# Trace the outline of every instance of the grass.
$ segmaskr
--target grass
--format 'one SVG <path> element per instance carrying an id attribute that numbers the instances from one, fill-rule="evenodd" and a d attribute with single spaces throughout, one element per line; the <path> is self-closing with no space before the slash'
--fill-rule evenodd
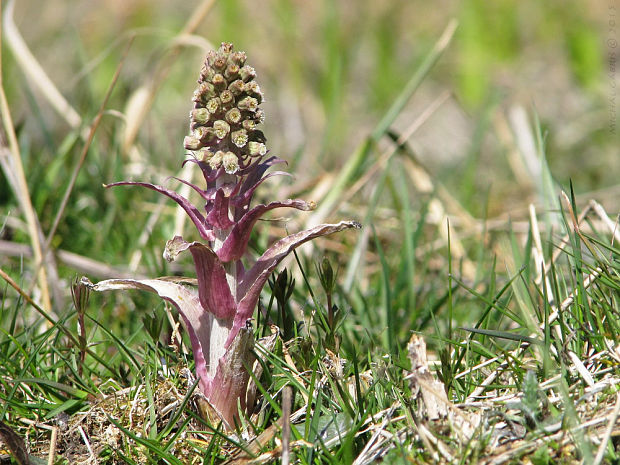
<path id="1" fill-rule="evenodd" d="M 73 69 L 83 71 L 68 91 L 79 121 L 60 123 L 52 108 L 61 103 L 41 77 L 26 85 L 22 76 L 43 72 L 17 59 L 5 21 L 4 55 L 0 200 L 0 463 L 54 463 L 304 463 L 577 463 L 615 463 L 619 461 L 620 274 L 615 135 L 584 123 L 572 143 L 558 141 L 562 118 L 542 108 L 508 106 L 493 82 L 493 70 L 520 57 L 513 3 L 504 0 L 495 7 L 510 26 L 495 44 L 487 40 L 488 20 L 477 1 L 464 2 L 456 32 L 447 17 L 428 16 L 428 25 L 419 24 L 419 44 L 403 61 L 401 52 L 410 28 L 398 24 L 411 13 L 406 5 L 376 21 L 344 15 L 337 2 L 325 1 L 315 17 L 284 0 L 257 14 L 288 47 L 266 39 L 256 51 L 252 17 L 241 2 L 201 3 L 195 10 L 157 20 L 160 34 L 140 30 L 128 50 L 125 39 L 100 43 L 62 36 L 82 53 Z M 272 107 L 275 123 L 265 129 L 269 142 L 282 151 L 299 179 L 269 186 L 281 197 L 312 198 L 320 206 L 315 212 L 282 221 L 266 221 L 252 241 L 257 252 L 284 229 L 294 231 L 327 218 L 359 220 L 365 229 L 322 240 L 314 250 L 300 252 L 269 282 L 256 315 L 256 407 L 232 433 L 205 419 L 193 372 L 193 361 L 177 315 L 158 300 L 140 293 L 86 295 L 71 283 L 82 274 L 93 277 L 192 275 L 190 262 L 169 266 L 160 256 L 165 241 L 186 227 L 169 203 L 158 201 L 148 192 L 100 189 L 101 184 L 132 176 L 160 181 L 178 170 L 187 107 L 202 51 L 187 51 L 188 36 L 171 37 L 170 31 L 194 32 L 206 11 L 209 41 L 239 33 L 237 48 L 248 50 L 270 102 L 288 97 L 289 110 Z M 455 99 L 433 87 L 455 89 L 475 128 L 460 155 L 445 167 L 420 149 L 416 136 L 430 128 L 437 113 Z M 568 64 L 583 87 L 568 89 L 591 102 L 601 102 L 595 83 L 599 66 L 592 50 L 593 26 L 570 8 L 549 17 L 547 27 L 557 31 L 565 18 L 572 18 L 567 32 Z M 292 24 L 305 24 L 303 15 L 321 25 L 319 37 L 304 50 Z M 310 137 L 295 142 L 294 124 L 298 113 L 304 116 Z M 541 49 L 551 45 L 542 24 L 532 23 Z M 408 110 L 418 97 L 431 94 L 428 104 L 412 117 Z M 372 88 L 350 103 L 351 82 L 355 90 Z M 522 13 L 544 8 L 525 2 Z M 101 118 L 93 140 L 87 129 Z M 446 79 L 447 63 L 459 72 Z M 484 70 L 485 86 L 475 77 Z M 321 170 L 308 162 L 321 159 Z"/>

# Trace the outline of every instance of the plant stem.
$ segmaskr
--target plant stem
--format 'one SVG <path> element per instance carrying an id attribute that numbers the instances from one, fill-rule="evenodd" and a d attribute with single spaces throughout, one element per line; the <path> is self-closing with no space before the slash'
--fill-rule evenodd
<path id="1" fill-rule="evenodd" d="M 236 299 L 237 287 L 237 261 L 235 260 L 223 264 L 226 272 L 227 281 L 231 292 L 234 298 Z M 232 228 L 214 230 L 216 238 L 213 245 L 213 250 L 217 252 L 222 247 L 223 243 L 229 235 Z M 225 174 L 216 180 L 216 189 L 228 185 L 234 185 L 237 181 L 236 175 Z M 234 213 L 234 206 L 229 206 L 229 214 L 230 218 L 235 218 Z"/>

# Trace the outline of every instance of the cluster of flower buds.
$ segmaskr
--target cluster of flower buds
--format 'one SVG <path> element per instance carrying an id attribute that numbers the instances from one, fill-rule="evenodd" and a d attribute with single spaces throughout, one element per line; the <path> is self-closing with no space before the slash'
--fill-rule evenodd
<path id="1" fill-rule="evenodd" d="M 266 154 L 265 138 L 263 132 L 255 127 L 264 121 L 264 111 L 258 107 L 264 98 L 255 79 L 255 69 L 246 64 L 246 53 L 239 51 L 234 51 L 231 43 L 222 43 L 218 50 L 209 52 L 201 70 L 197 88 L 193 96 L 194 107 L 190 114 L 190 128 L 191 134 L 184 139 L 184 147 L 192 152 L 197 160 L 208 163 L 211 168 L 216 170 L 223 166 L 225 173 L 234 174 L 245 168 L 254 160 L 259 159 Z"/>

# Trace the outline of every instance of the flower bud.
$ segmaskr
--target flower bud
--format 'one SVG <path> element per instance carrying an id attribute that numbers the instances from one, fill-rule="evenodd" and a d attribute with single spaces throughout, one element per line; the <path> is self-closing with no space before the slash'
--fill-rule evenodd
<path id="1" fill-rule="evenodd" d="M 215 72 L 211 66 L 210 67 L 206 61 L 202 66 L 200 72 L 199 78 L 199 82 L 203 83 L 207 83 L 204 81 L 210 81 L 215 73 Z"/>
<path id="2" fill-rule="evenodd" d="M 254 115 L 254 119 L 258 125 L 264 123 L 265 118 L 265 114 L 263 110 L 262 109 L 258 109 L 255 113 Z"/>
<path id="3" fill-rule="evenodd" d="M 225 57 L 221 55 L 220 56 L 216 56 L 216 57 L 213 62 L 213 67 L 216 71 L 221 72 L 225 70 L 227 62 L 226 57 Z"/>
<path id="4" fill-rule="evenodd" d="M 192 133 L 193 137 L 201 141 L 206 138 L 208 130 L 208 128 L 203 126 L 199 126 L 194 129 Z"/>
<path id="5" fill-rule="evenodd" d="M 204 103 L 206 102 L 215 95 L 215 91 L 213 85 L 207 82 L 201 82 L 198 87 L 195 91 L 193 95 L 192 101 L 199 103 Z"/>
<path id="6" fill-rule="evenodd" d="M 213 169 L 217 169 L 222 165 L 223 155 L 224 157 L 224 152 L 220 151 L 216 151 L 213 155 L 208 161 L 209 166 Z"/>
<path id="7" fill-rule="evenodd" d="M 224 90 L 227 86 L 227 82 L 223 75 L 218 73 L 214 75 L 211 81 L 216 91 L 220 91 Z"/>
<path id="8" fill-rule="evenodd" d="M 207 161 L 211 158 L 212 158 L 214 154 L 209 150 L 205 147 L 204 147 L 195 152 L 195 154 L 196 158 L 200 161 Z"/>
<path id="9" fill-rule="evenodd" d="M 248 150 L 249 154 L 251 157 L 255 157 L 264 156 L 267 152 L 265 144 L 258 142 L 254 141 L 250 141 L 248 144 Z"/>
<path id="10" fill-rule="evenodd" d="M 205 108 L 199 108 L 192 110 L 190 114 L 191 122 L 200 125 L 206 124 L 209 120 L 210 115 L 209 111 Z"/>
<path id="11" fill-rule="evenodd" d="M 240 101 L 238 102 L 237 107 L 241 110 L 246 110 L 251 112 L 255 112 L 256 111 L 258 107 L 258 100 L 252 97 L 245 97 Z"/>
<path id="12" fill-rule="evenodd" d="M 204 145 L 208 144 L 216 139 L 215 129 L 211 127 L 206 126 L 198 126 L 194 131 L 193 136 L 201 140 L 200 141 Z"/>
<path id="13" fill-rule="evenodd" d="M 233 63 L 239 67 L 241 67 L 244 65 L 247 58 L 245 53 L 241 51 L 237 51 L 232 53 L 229 57 L 229 61 Z"/>
<path id="14" fill-rule="evenodd" d="M 239 74 L 242 80 L 245 82 L 252 80 L 255 77 L 256 73 L 254 68 L 250 66 L 246 65 L 239 69 Z"/>
<path id="15" fill-rule="evenodd" d="M 213 114 L 218 112 L 221 106 L 221 103 L 219 97 L 215 97 L 211 99 L 206 103 L 206 108 L 209 112 Z"/>
<path id="16" fill-rule="evenodd" d="M 237 79 L 230 84 L 228 88 L 233 94 L 233 95 L 238 96 L 243 93 L 244 89 L 244 83 L 241 79 Z"/>
<path id="17" fill-rule="evenodd" d="M 223 107 L 230 107 L 231 105 L 234 101 L 234 97 L 233 93 L 229 90 L 224 90 L 220 95 L 220 100 L 222 104 Z"/>
<path id="18" fill-rule="evenodd" d="M 184 139 L 184 148 L 188 150 L 197 150 L 201 147 L 201 143 L 200 140 L 192 136 L 185 136 Z"/>
<path id="19" fill-rule="evenodd" d="M 231 139 L 234 145 L 235 145 L 240 148 L 244 147 L 248 141 L 248 135 L 246 131 L 247 130 L 241 129 L 240 130 L 232 132 L 231 135 Z"/>
<path id="20" fill-rule="evenodd" d="M 218 139 L 223 139 L 227 136 L 230 131 L 230 126 L 226 121 L 220 120 L 218 120 L 213 123 L 213 128 Z"/>
<path id="21" fill-rule="evenodd" d="M 234 153 L 229 151 L 224 154 L 222 160 L 222 164 L 227 174 L 233 174 L 238 171 L 239 167 L 238 157 Z"/>
<path id="22" fill-rule="evenodd" d="M 239 109 L 235 108 L 232 108 L 226 113 L 225 118 L 228 123 L 233 124 L 237 124 L 241 121 L 242 115 Z"/>
<path id="23" fill-rule="evenodd" d="M 224 75 L 229 81 L 233 81 L 239 78 L 239 66 L 233 63 L 228 65 L 224 73 Z"/>
<path id="24" fill-rule="evenodd" d="M 262 102 L 263 96 L 259 86 L 256 82 L 257 81 L 250 81 L 244 85 L 244 89 L 246 93 L 250 94 L 253 97 L 257 99 L 259 104 Z"/>
<path id="25" fill-rule="evenodd" d="M 193 94 L 192 99 L 193 102 L 201 104 L 204 103 L 202 94 L 200 93 L 198 89 L 196 89 Z"/>
<path id="26" fill-rule="evenodd" d="M 233 44 L 231 43 L 226 42 L 222 42 L 218 51 L 218 53 L 219 53 L 227 59 L 232 52 L 233 50 Z"/>
<path id="27" fill-rule="evenodd" d="M 250 119 L 247 119 L 242 122 L 242 127 L 247 131 L 251 131 L 255 129 L 256 125 L 255 121 Z"/>
<path id="28" fill-rule="evenodd" d="M 192 133 L 192 136 L 200 141 L 201 145 L 202 146 L 210 142 L 215 139 L 215 132 L 213 128 L 209 127 L 200 126 L 196 127 Z"/>

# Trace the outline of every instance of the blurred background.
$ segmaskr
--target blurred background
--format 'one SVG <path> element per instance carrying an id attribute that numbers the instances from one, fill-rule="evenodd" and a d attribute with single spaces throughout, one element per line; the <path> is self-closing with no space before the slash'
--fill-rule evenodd
<path id="1" fill-rule="evenodd" d="M 163 244 L 178 227 L 173 206 L 148 191 L 121 192 L 104 190 L 100 184 L 128 178 L 160 182 L 177 173 L 184 158 L 182 140 L 187 131 L 191 96 L 206 49 L 227 40 L 248 54 L 264 93 L 267 118 L 264 129 L 271 153 L 287 160 L 296 180 L 277 187 L 283 195 L 299 195 L 320 202 L 347 162 L 402 92 L 453 17 L 459 22 L 453 39 L 391 126 L 396 137 L 415 125 L 406 147 L 423 179 L 406 187 L 410 204 L 406 207 L 416 221 L 436 192 L 443 190 L 443 211 L 475 243 L 483 220 L 526 220 L 528 203 L 542 204 L 527 146 L 534 144 L 536 155 L 544 152 L 552 178 L 566 189 L 571 179 L 579 202 L 595 198 L 615 212 L 619 193 L 620 147 L 616 122 L 618 75 L 609 62 L 617 32 L 614 1 L 411 1 L 329 0 L 203 1 L 102 0 L 98 1 L 20 0 L 9 15 L 4 1 L 2 56 L 4 86 L 16 131 L 32 200 L 44 233 L 50 231 L 68 181 L 84 146 L 85 129 L 96 115 L 131 36 L 135 36 L 99 128 L 51 244 L 53 248 L 112 265 L 150 275 L 167 271 L 160 255 Z M 353 218 L 373 225 L 387 247 L 386 255 L 397 259 L 402 246 L 403 205 L 390 178 L 368 214 L 378 176 L 386 166 L 380 155 L 394 145 L 387 136 L 379 140 L 346 188 L 359 179 L 366 180 L 326 214 L 331 219 Z M 0 175 L 0 238 L 6 242 L 0 261 L 19 270 L 19 245 L 29 243 L 16 198 L 4 176 Z M 53 107 L 39 70 L 20 51 L 18 36 L 75 113 Z M 346 261 L 357 239 L 350 235 L 330 245 Z M 61 279 L 75 275 L 76 266 L 60 259 Z M 429 228 L 427 245 L 431 245 L 437 228 Z M 371 255 L 368 277 L 374 274 Z"/>
<path id="2" fill-rule="evenodd" d="M 165 405 L 172 420 L 165 426 L 154 396 L 169 399 L 168 379 L 182 386 L 191 384 L 183 373 L 193 360 L 177 347 L 178 314 L 156 297 L 139 292 L 95 293 L 72 304 L 72 283 L 77 278 L 196 276 L 191 259 L 182 255 L 171 265 L 161 257 L 166 241 L 180 233 L 187 241 L 200 238 L 174 203 L 152 191 L 133 187 L 103 188 L 103 184 L 123 180 L 143 180 L 195 195 L 172 177 L 200 176 L 182 167 L 192 96 L 205 53 L 225 41 L 246 52 L 265 97 L 265 133 L 270 153 L 286 160 L 293 177 L 272 177 L 257 189 L 258 202 L 299 197 L 319 204 L 314 212 L 277 211 L 255 227 L 249 246 L 255 258 L 277 239 L 317 223 L 356 219 L 364 226 L 319 240 L 280 267 L 263 292 L 255 320 L 257 338 L 269 334 L 268 321 L 278 325 L 297 367 L 289 372 L 289 352 L 280 359 L 280 341 L 263 373 L 267 415 L 247 429 L 257 433 L 273 420 L 283 384 L 298 385 L 296 372 L 308 375 L 313 414 L 302 437 L 322 447 L 308 448 L 308 462 L 353 461 L 353 450 L 373 453 L 392 440 L 399 455 L 412 446 L 420 425 L 413 408 L 406 345 L 414 330 L 425 337 L 437 374 L 459 402 L 482 399 L 480 413 L 492 423 L 491 396 L 509 411 L 511 434 L 532 431 L 539 463 L 552 463 L 548 450 L 568 458 L 575 448 L 588 460 L 586 433 L 602 439 L 615 395 L 611 382 L 617 349 L 620 141 L 618 135 L 620 0 L 81 0 L 2 0 L 0 127 L 0 375 L 1 421 L 12 417 L 32 446 L 38 434 L 41 451 L 56 443 L 40 425 L 68 425 L 60 414 L 87 411 L 95 393 L 109 393 L 137 433 L 138 391 L 146 399 L 139 451 L 148 443 L 171 455 L 172 439 L 186 437 L 175 403 Z M 444 449 L 445 424 L 433 422 L 432 458 L 460 457 L 454 434 Z M 465 453 L 476 456 L 486 445 L 509 438 L 499 431 L 466 442 Z M 113 436 L 97 412 L 88 434 L 78 427 L 92 459 L 88 438 Z M 324 256 L 338 273 L 335 291 L 318 280 Z M 545 327 L 544 346 L 505 353 L 527 334 L 540 338 Z M 352 396 L 339 416 L 325 414 L 347 389 Z M 342 440 L 335 450 L 315 432 L 319 428 Z M 601 429 L 555 433 L 557 426 L 588 425 Z M 355 426 L 341 435 L 341 419 L 349 409 Z M 92 142 L 88 133 L 105 102 L 103 115 Z M 515 388 L 523 390 L 523 403 L 508 402 Z M 373 390 L 361 396 L 360 379 Z M 545 447 L 543 431 L 554 435 Z M 330 307 L 339 323 L 331 327 Z M 37 313 L 30 297 L 45 309 Z"/>
<path id="3" fill-rule="evenodd" d="M 493 114 L 517 103 L 538 114 L 545 132 L 549 163 L 561 182 L 577 177 L 581 189 L 601 188 L 613 182 L 620 163 L 616 143 L 609 130 L 608 26 L 614 1 L 543 2 L 501 0 L 490 4 L 481 0 L 427 2 L 405 1 L 306 1 L 276 0 L 257 3 L 237 0 L 216 2 L 187 41 L 177 37 L 199 6 L 199 2 L 152 1 L 18 1 L 13 19 L 32 53 L 78 113 L 102 99 L 130 34 L 137 35 L 109 107 L 124 110 L 129 95 L 148 79 L 175 44 L 182 43 L 180 54 L 162 83 L 147 124 L 140 129 L 139 140 L 151 159 L 175 165 L 175 154 L 181 155 L 180 142 L 186 129 L 188 103 L 207 42 L 216 45 L 225 40 L 246 51 L 257 70 L 267 98 L 267 134 L 273 151 L 290 159 L 301 150 L 311 175 L 338 167 L 391 104 L 451 17 L 460 21 L 453 43 L 398 120 L 405 127 L 445 90 L 452 94 L 411 138 L 420 158 L 442 173 L 457 170 L 479 138 L 484 138 L 477 168 L 491 167 L 497 152 L 493 135 Z M 34 114 L 44 118 L 51 136 L 62 135 L 63 123 L 39 97 L 9 53 L 5 53 L 4 78 L 16 122 L 23 123 L 33 142 L 44 136 Z"/>

